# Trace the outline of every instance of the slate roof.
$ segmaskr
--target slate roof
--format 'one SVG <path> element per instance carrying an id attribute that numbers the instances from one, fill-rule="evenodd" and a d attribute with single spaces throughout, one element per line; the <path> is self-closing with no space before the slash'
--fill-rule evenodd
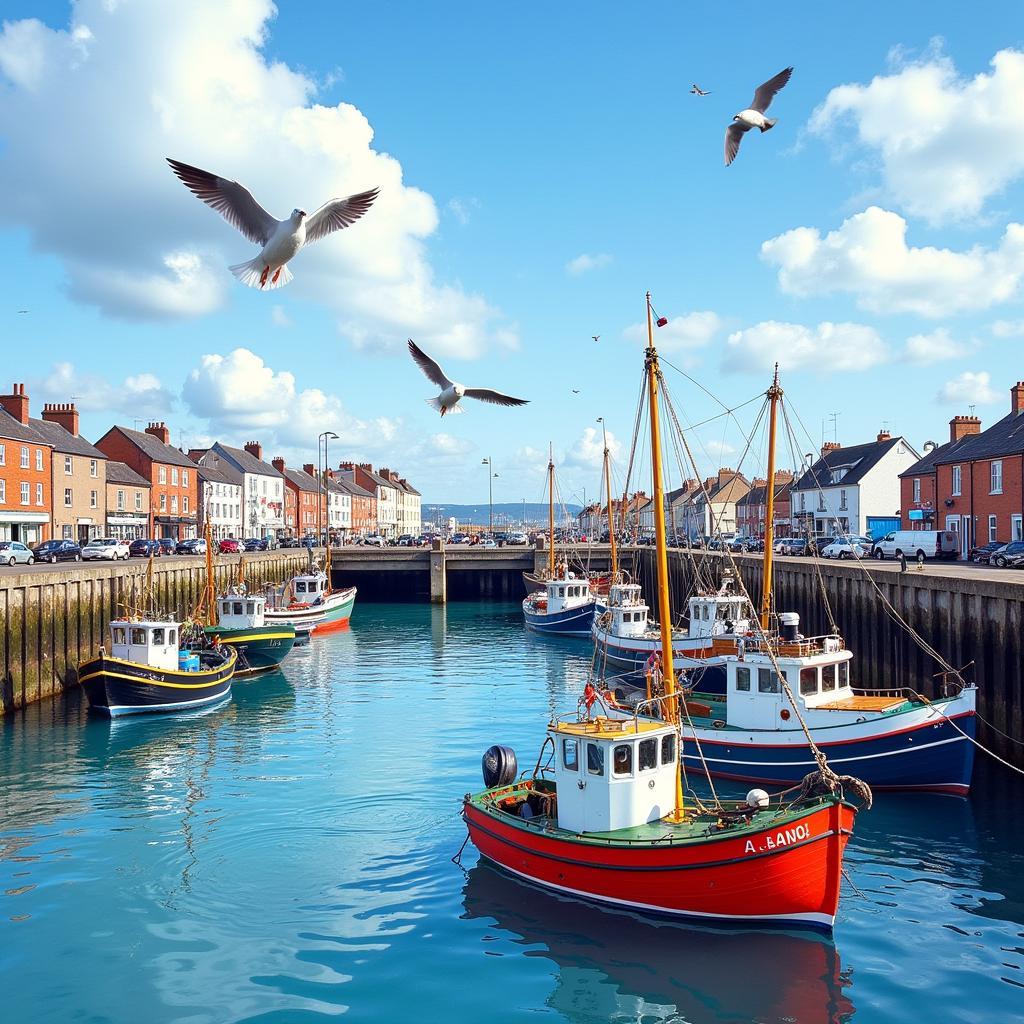
<path id="1" fill-rule="evenodd" d="M 341 476 L 335 478 L 335 482 L 351 495 L 357 497 L 372 498 L 376 496 L 374 494 L 366 490 L 352 480 Z"/>
<path id="2" fill-rule="evenodd" d="M 219 459 L 217 465 L 208 465 L 201 462 L 195 465 L 200 479 L 223 484 L 238 486 L 243 486 L 243 474 L 232 465 L 224 459 Z"/>
<path id="3" fill-rule="evenodd" d="M 30 426 L 24 425 L 4 409 L 0 407 L 0 437 L 15 440 L 24 441 L 51 446 L 51 442 L 44 437 Z"/>
<path id="4" fill-rule="evenodd" d="M 150 488 L 151 483 L 124 463 L 118 461 L 108 460 L 106 472 L 106 482 L 125 485 Z"/>
<path id="5" fill-rule="evenodd" d="M 211 449 L 219 452 L 222 456 L 231 459 L 242 472 L 246 473 L 280 478 L 282 474 L 271 465 L 257 458 L 243 448 L 236 448 L 217 442 Z"/>
<path id="6" fill-rule="evenodd" d="M 84 456 L 92 459 L 105 460 L 109 459 L 106 455 L 82 437 L 73 435 L 61 424 L 41 419 L 30 418 L 30 425 L 60 453 Z"/>
<path id="7" fill-rule="evenodd" d="M 767 484 L 750 488 L 752 489 L 736 501 L 736 505 L 759 505 L 766 504 L 767 498 Z M 774 501 L 788 500 L 789 492 L 793 486 L 793 480 L 787 480 L 776 484 L 774 497 Z"/>
<path id="8" fill-rule="evenodd" d="M 944 450 L 948 446 L 943 446 L 931 454 L 941 453 L 934 461 L 935 465 L 959 461 L 974 461 L 1016 455 L 1024 453 L 1024 412 L 1011 412 L 981 433 L 964 437 L 955 449 Z"/>
<path id="9" fill-rule="evenodd" d="M 816 461 L 811 468 L 801 475 L 793 486 L 793 490 L 805 490 L 816 491 L 819 487 L 846 486 L 858 483 L 884 456 L 900 443 L 905 443 L 912 453 L 914 450 L 904 438 L 898 436 L 882 441 L 877 441 L 830 451 Z M 844 466 L 850 466 L 845 475 L 833 484 L 831 477 L 832 470 Z"/>
<path id="10" fill-rule="evenodd" d="M 301 490 L 315 493 L 319 491 L 318 481 L 312 476 L 301 470 L 295 470 L 285 469 L 284 475 L 287 479 Z"/>
<path id="11" fill-rule="evenodd" d="M 108 434 L 112 431 L 118 431 L 129 440 L 154 462 L 185 467 L 195 470 L 195 464 L 183 452 L 169 444 L 165 444 L 158 438 L 150 434 L 121 426 L 115 425 Z"/>
<path id="12" fill-rule="evenodd" d="M 407 493 L 412 494 L 417 496 L 421 496 L 421 492 L 420 492 L 412 485 L 407 482 L 404 478 L 401 482 L 402 487 Z"/>

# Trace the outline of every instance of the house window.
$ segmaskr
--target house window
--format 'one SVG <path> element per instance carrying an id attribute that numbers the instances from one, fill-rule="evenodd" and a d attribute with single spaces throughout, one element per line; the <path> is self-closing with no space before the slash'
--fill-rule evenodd
<path id="1" fill-rule="evenodd" d="M 73 527 L 70 525 L 64 525 L 62 528 L 62 539 L 66 541 L 71 541 L 73 538 Z"/>
<path id="2" fill-rule="evenodd" d="M 819 499 L 818 507 L 818 511 L 824 512 L 826 509 L 825 501 L 825 497 L 823 493 L 819 492 L 818 501 Z"/>
<path id="3" fill-rule="evenodd" d="M 1011 515 L 1011 541 L 1018 541 L 1024 540 L 1024 526 L 1022 526 L 1022 516 L 1018 514 Z"/>
<path id="4" fill-rule="evenodd" d="M 36 449 L 36 471 L 43 471 L 43 453 L 41 449 Z"/>
<path id="5" fill-rule="evenodd" d="M 21 453 L 20 466 L 24 469 L 28 469 L 30 464 L 29 459 L 29 448 L 26 446 L 21 446 Z"/>
<path id="6" fill-rule="evenodd" d="M 73 458 L 70 456 L 64 456 L 64 471 L 66 475 L 72 475 L 73 471 Z"/>
<path id="7" fill-rule="evenodd" d="M 20 497 L 22 505 L 30 505 L 30 485 L 27 481 L 20 484 Z"/>
<path id="8" fill-rule="evenodd" d="M 175 514 L 178 512 L 178 495 L 171 495 L 171 512 Z"/>
<path id="9" fill-rule="evenodd" d="M 172 485 L 177 486 L 178 484 L 178 471 L 177 467 L 171 467 L 171 481 Z"/>
<path id="10" fill-rule="evenodd" d="M 90 508 L 94 508 L 94 509 L 98 507 L 98 492 L 95 490 L 90 490 Z"/>
<path id="11" fill-rule="evenodd" d="M 182 513 L 189 513 L 189 497 L 186 495 L 182 495 Z"/>
<path id="12" fill-rule="evenodd" d="M 914 503 L 920 503 L 921 499 L 921 481 L 918 477 L 913 480 L 913 497 L 912 499 Z"/>
<path id="13" fill-rule="evenodd" d="M 98 476 L 98 461 L 94 459 L 90 461 L 90 476 L 94 477 Z"/>
<path id="14" fill-rule="evenodd" d="M 160 466 L 158 470 L 158 480 L 160 484 L 166 484 L 167 478 L 166 467 Z"/>
<path id="15" fill-rule="evenodd" d="M 124 490 L 117 490 L 116 502 L 117 510 L 122 512 L 125 508 L 125 494 Z"/>
<path id="16" fill-rule="evenodd" d="M 1001 460 L 996 460 L 991 462 L 990 469 L 990 493 L 995 494 L 1002 494 L 1002 464 Z"/>
<path id="17" fill-rule="evenodd" d="M 187 487 L 189 484 L 189 473 L 188 469 L 182 469 L 181 474 L 181 483 L 183 487 Z"/>
<path id="18" fill-rule="evenodd" d="M 961 496 L 961 466 L 952 466 L 952 481 L 951 492 L 953 496 Z"/>
<path id="19" fill-rule="evenodd" d="M 65 488 L 64 493 L 64 503 L 65 507 L 71 507 L 73 504 L 73 490 L 70 488 Z"/>
<path id="20" fill-rule="evenodd" d="M 160 496 L 159 506 L 161 512 L 166 512 L 167 506 L 167 496 L 165 493 L 161 493 Z"/>
<path id="21" fill-rule="evenodd" d="M 44 498 L 43 483 L 36 483 L 36 502 L 37 506 L 43 506 L 44 502 Z"/>
<path id="22" fill-rule="evenodd" d="M 847 510 L 847 489 L 840 489 L 840 510 Z"/>
<path id="23" fill-rule="evenodd" d="M 805 494 L 801 492 L 800 497 L 800 510 L 805 512 Z"/>
<path id="24" fill-rule="evenodd" d="M 5 444 L 0 443 L 0 465 L 6 465 L 6 448 Z"/>
<path id="25" fill-rule="evenodd" d="M 143 506 L 142 496 L 143 498 L 142 491 L 135 491 L 135 510 L 142 510 Z"/>
<path id="26" fill-rule="evenodd" d="M 0 479 L 0 504 L 6 504 L 6 481 Z"/>
<path id="27" fill-rule="evenodd" d="M 997 515 L 991 513 L 988 517 L 988 538 L 989 542 L 995 542 L 997 539 Z"/>

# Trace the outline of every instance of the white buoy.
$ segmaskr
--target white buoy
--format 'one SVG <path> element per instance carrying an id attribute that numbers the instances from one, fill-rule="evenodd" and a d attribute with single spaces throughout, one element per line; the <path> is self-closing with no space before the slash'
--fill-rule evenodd
<path id="1" fill-rule="evenodd" d="M 750 807 L 764 809 L 769 806 L 770 800 L 768 793 L 761 789 L 751 789 L 746 796 L 746 802 Z"/>

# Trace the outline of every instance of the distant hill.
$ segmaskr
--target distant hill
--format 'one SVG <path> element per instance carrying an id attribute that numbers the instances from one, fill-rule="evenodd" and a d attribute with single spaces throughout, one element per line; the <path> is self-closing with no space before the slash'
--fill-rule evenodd
<path id="1" fill-rule="evenodd" d="M 451 516 L 461 525 L 486 525 L 488 518 L 488 503 L 464 504 L 434 503 L 424 499 L 421 506 L 421 517 L 424 524 L 439 522 L 444 525 Z M 524 518 L 524 504 L 520 502 L 496 502 L 493 506 L 493 519 L 495 527 L 519 527 Z M 527 502 L 525 506 L 525 520 L 528 525 L 545 525 L 548 519 L 548 504 Z M 560 522 L 563 515 L 576 516 L 581 510 L 581 505 L 569 503 L 564 506 L 556 505 L 555 514 L 556 522 Z"/>

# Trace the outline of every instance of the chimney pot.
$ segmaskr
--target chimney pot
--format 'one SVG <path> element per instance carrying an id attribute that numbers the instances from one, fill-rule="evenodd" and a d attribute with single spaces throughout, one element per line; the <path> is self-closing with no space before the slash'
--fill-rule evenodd
<path id="1" fill-rule="evenodd" d="M 966 436 L 981 433 L 981 419 L 975 416 L 968 416 L 958 415 L 949 421 L 950 433 L 950 442 L 955 442 Z"/>
<path id="2" fill-rule="evenodd" d="M 263 452 L 262 445 L 256 441 L 247 441 L 244 446 L 244 450 L 260 461 L 263 461 Z"/>
<path id="3" fill-rule="evenodd" d="M 283 474 L 285 470 L 285 460 L 281 457 L 275 457 L 272 461 L 272 465 L 277 471 Z"/>
<path id="4" fill-rule="evenodd" d="M 79 415 L 75 403 L 48 403 L 44 406 L 42 417 L 44 421 L 58 423 L 73 436 L 79 436 Z"/>
<path id="5" fill-rule="evenodd" d="M 170 433 L 164 422 L 150 422 L 147 427 L 145 432 L 158 438 L 163 444 L 170 444 Z"/>
<path id="6" fill-rule="evenodd" d="M 1011 411 L 1015 413 L 1019 413 L 1024 410 L 1024 382 L 1018 381 L 1011 389 Z"/>
<path id="7" fill-rule="evenodd" d="M 28 425 L 29 419 L 29 402 L 24 390 L 24 384 L 14 383 L 11 395 L 0 396 L 0 405 L 15 419 L 23 425 Z"/>
<path id="8" fill-rule="evenodd" d="M 316 477 L 316 467 L 312 464 L 304 464 L 303 469 L 306 474 L 312 476 Z"/>
<path id="9" fill-rule="evenodd" d="M 883 430 L 878 433 L 876 440 L 878 442 L 882 442 L 887 441 L 891 439 L 891 433 L 885 430 Z"/>

